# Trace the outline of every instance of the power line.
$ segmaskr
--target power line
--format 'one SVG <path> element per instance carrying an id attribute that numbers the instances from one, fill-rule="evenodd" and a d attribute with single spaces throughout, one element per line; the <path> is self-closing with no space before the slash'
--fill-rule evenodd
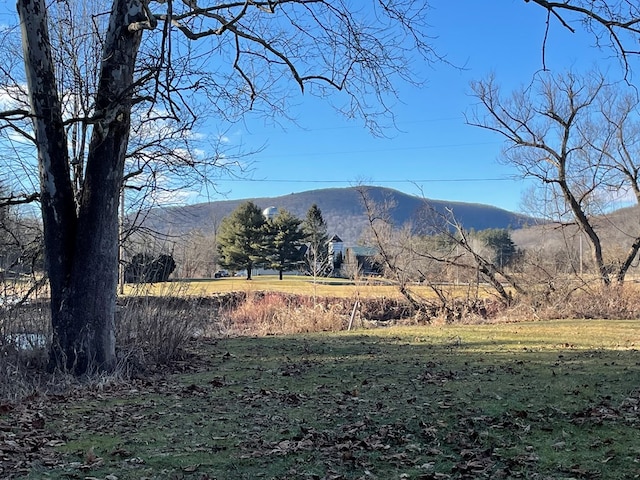
<path id="1" fill-rule="evenodd" d="M 494 178 L 458 178 L 436 179 L 415 179 L 369 180 L 365 180 L 365 183 L 371 183 L 375 184 L 386 183 L 434 183 L 445 182 L 449 183 L 478 182 L 511 181 L 518 179 L 514 177 L 496 177 Z M 220 179 L 217 181 L 224 182 L 273 183 L 330 183 L 353 184 L 357 182 L 350 180 L 310 179 L 311 180 L 293 179 L 244 178 L 230 178 L 228 179 Z"/>
<path id="2" fill-rule="evenodd" d="M 299 157 L 313 157 L 322 156 L 345 155 L 379 153 L 391 153 L 407 151 L 414 151 L 447 148 L 457 148 L 477 146 L 488 145 L 494 145 L 501 144 L 501 142 L 490 141 L 490 142 L 459 143 L 449 144 L 429 145 L 406 147 L 396 147 L 372 149 L 350 150 L 323 152 L 303 152 L 293 153 L 260 155 L 256 157 L 262 160 L 271 158 L 275 159 Z"/>

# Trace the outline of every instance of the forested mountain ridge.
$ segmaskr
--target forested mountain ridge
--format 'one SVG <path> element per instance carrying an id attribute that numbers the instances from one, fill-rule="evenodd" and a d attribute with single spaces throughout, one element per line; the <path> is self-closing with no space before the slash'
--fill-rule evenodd
<path id="1" fill-rule="evenodd" d="M 193 230 L 199 230 L 205 233 L 214 232 L 222 219 L 244 202 L 250 200 L 262 209 L 270 207 L 287 210 L 299 218 L 303 218 L 310 207 L 315 204 L 319 207 L 327 224 L 330 236 L 336 234 L 347 244 L 355 244 L 361 237 L 366 228 L 367 220 L 361 196 L 356 187 L 311 190 L 278 197 L 252 198 L 237 200 L 226 200 L 176 207 L 156 208 L 148 212 L 143 225 L 155 231 L 177 235 Z M 420 221 L 420 212 L 425 210 L 425 205 L 440 212 L 450 209 L 461 224 L 467 229 L 483 230 L 489 228 L 507 228 L 516 229 L 534 222 L 533 218 L 488 205 L 427 199 L 403 193 L 396 190 L 382 187 L 365 187 L 370 198 L 377 203 L 388 202 L 394 205 L 390 213 L 396 225 L 401 226 L 409 222 L 416 223 Z"/>

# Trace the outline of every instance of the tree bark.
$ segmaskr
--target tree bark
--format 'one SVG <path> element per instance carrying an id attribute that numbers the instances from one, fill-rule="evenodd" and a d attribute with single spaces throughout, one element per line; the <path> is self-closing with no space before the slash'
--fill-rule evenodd
<path id="1" fill-rule="evenodd" d="M 64 310 L 66 304 L 64 300 L 67 291 L 73 257 L 73 250 L 77 221 L 72 185 L 69 180 L 68 154 L 60 102 L 58 94 L 48 32 L 46 9 L 44 0 L 21 0 L 16 4 L 21 23 L 25 68 L 36 142 L 39 168 L 41 208 L 44 232 L 45 260 L 50 285 L 52 318 L 55 318 L 54 332 L 62 326 L 57 314 Z"/>
<path id="2" fill-rule="evenodd" d="M 252 274 L 253 264 L 252 262 L 248 262 L 246 267 L 247 269 L 247 273 L 246 280 L 251 280 L 252 278 Z"/>
<path id="3" fill-rule="evenodd" d="M 627 272 L 637 255 L 640 250 L 640 237 L 637 237 L 627 253 L 626 257 L 617 274 L 617 283 L 620 285 L 624 283 L 625 277 Z"/>
<path id="4" fill-rule="evenodd" d="M 70 371 L 77 375 L 98 371 L 109 371 L 115 367 L 115 313 L 118 272 L 118 207 L 123 175 L 125 153 L 128 144 L 135 64 L 142 31 L 127 27 L 145 19 L 143 8 L 140 0 L 114 0 L 104 46 L 96 103 L 95 119 L 79 204 L 75 205 L 69 167 L 67 144 L 53 67 L 44 0 L 18 0 L 18 11 L 21 20 L 27 77 L 38 150 L 47 270 L 50 282 L 53 337 L 50 358 L 50 368 Z"/>

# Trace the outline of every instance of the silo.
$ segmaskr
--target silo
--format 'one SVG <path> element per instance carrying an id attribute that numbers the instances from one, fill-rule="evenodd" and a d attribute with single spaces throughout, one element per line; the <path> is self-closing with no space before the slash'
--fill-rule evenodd
<path id="1" fill-rule="evenodd" d="M 278 210 L 275 206 L 271 206 L 263 210 L 263 215 L 267 221 L 273 220 L 276 216 L 278 214 Z"/>

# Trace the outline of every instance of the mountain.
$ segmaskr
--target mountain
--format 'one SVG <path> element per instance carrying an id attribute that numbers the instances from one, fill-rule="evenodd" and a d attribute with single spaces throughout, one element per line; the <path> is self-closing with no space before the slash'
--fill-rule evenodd
<path id="1" fill-rule="evenodd" d="M 308 210 L 314 203 L 319 207 L 327 224 L 330 235 L 337 234 L 347 245 L 356 243 L 366 229 L 367 219 L 358 189 L 364 187 L 350 187 L 313 190 L 277 197 L 219 201 L 177 207 L 155 208 L 148 213 L 143 225 L 155 231 L 177 235 L 196 229 L 206 233 L 214 232 L 221 220 L 244 202 L 250 200 L 262 209 L 273 207 L 287 210 L 301 219 L 305 217 Z M 425 205 L 439 212 L 451 209 L 457 219 L 465 228 L 479 230 L 490 228 L 518 228 L 534 222 L 533 218 L 488 205 L 426 199 L 383 187 L 365 187 L 369 197 L 377 204 L 387 203 L 395 205 L 390 213 L 396 225 L 401 226 L 410 221 L 417 223 L 421 212 L 425 212 Z"/>
<path id="2" fill-rule="evenodd" d="M 620 257 L 627 253 L 640 234 L 640 207 L 636 205 L 617 209 L 608 212 L 590 216 L 590 221 L 608 255 Z M 583 242 L 584 255 L 590 255 L 590 245 L 585 234 L 581 233 L 576 224 L 569 223 L 561 224 L 553 222 L 541 222 L 537 224 L 532 224 L 513 233 L 512 238 L 519 248 L 527 250 L 541 249 L 542 245 L 548 251 L 566 252 L 568 248 L 576 251 L 580 249 L 579 245 Z"/>

